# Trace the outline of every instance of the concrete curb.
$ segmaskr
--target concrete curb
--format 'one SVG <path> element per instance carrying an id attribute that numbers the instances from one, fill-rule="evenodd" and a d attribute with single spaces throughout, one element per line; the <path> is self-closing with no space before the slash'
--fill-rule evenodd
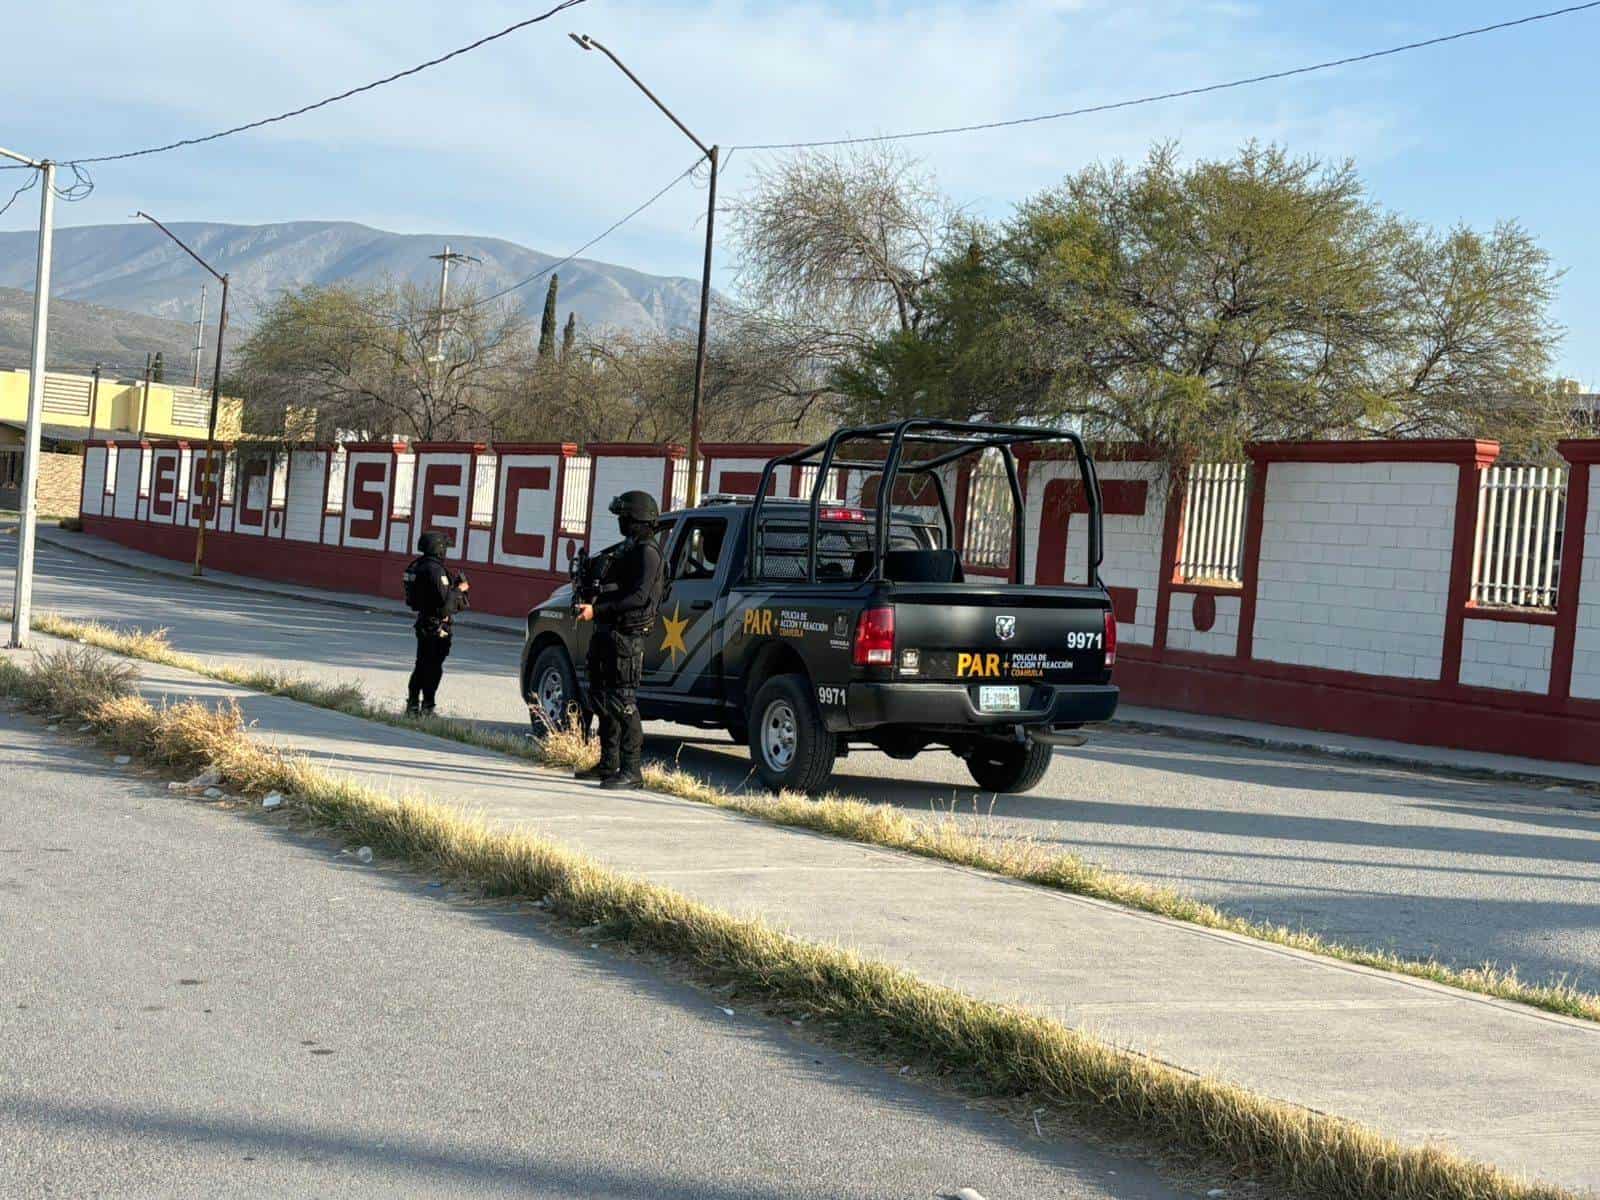
<path id="1" fill-rule="evenodd" d="M 1553 763 L 1549 772 L 1531 772 L 1443 762 L 1419 756 L 1348 747 L 1313 740 L 1316 731 L 1307 731 L 1304 739 L 1289 736 L 1279 737 L 1226 732 L 1173 723 L 1113 718 L 1104 727 L 1130 732 L 1153 732 L 1196 740 L 1266 749 L 1307 753 L 1358 763 L 1388 766 L 1470 778 L 1522 783 L 1536 786 L 1559 785 L 1578 791 L 1600 795 L 1600 784 L 1582 777 L 1560 773 L 1565 764 Z"/>
<path id="2" fill-rule="evenodd" d="M 169 569 L 128 561 L 114 554 L 98 551 L 73 540 L 93 536 L 88 534 L 67 534 L 59 530 L 40 527 L 39 542 L 82 556 L 146 575 L 232 591 L 290 599 L 354 611 L 411 617 L 411 609 L 374 598 L 366 600 L 344 600 L 321 593 L 305 593 L 292 589 L 244 582 L 235 578 L 217 579 L 204 576 L 197 578 L 176 569 Z M 474 615 L 470 611 L 455 618 L 459 626 L 520 638 L 521 631 Z"/>

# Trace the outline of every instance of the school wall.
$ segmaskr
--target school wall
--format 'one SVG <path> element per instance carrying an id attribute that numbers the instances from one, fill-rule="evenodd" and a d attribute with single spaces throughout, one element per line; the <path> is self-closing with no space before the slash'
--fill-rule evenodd
<path id="1" fill-rule="evenodd" d="M 1484 609 L 1468 599 L 1480 472 L 1496 460 L 1497 445 L 1463 441 L 1263 443 L 1248 448 L 1252 463 L 1240 585 L 1192 584 L 1178 580 L 1184 487 L 1156 457 L 1126 446 L 1104 448 L 1097 458 L 1106 515 L 1103 575 L 1120 621 L 1121 649 L 1116 676 L 1125 702 L 1428 744 L 1600 763 L 1600 439 L 1562 443 L 1571 471 L 1559 601 L 1553 610 Z M 681 447 L 605 443 L 587 446 L 592 468 L 586 478 L 571 468 L 579 447 L 569 443 L 391 445 L 384 442 L 247 454 L 225 472 L 206 544 L 206 560 L 214 568 L 399 599 L 399 576 L 422 530 L 435 527 L 452 537 L 451 557 L 471 575 L 476 609 L 519 617 L 566 580 L 566 564 L 579 547 L 601 548 L 618 536 L 605 504 L 619 491 L 638 488 L 670 504 Z M 202 448 L 178 441 L 90 445 L 83 464 L 83 514 L 89 532 L 175 559 L 191 558 L 199 513 L 211 491 Z M 1087 578 L 1087 501 L 1071 453 L 1031 450 L 1019 456 L 1025 503 L 1023 580 L 1042 585 Z M 708 444 L 701 482 L 706 491 L 750 492 L 767 460 L 794 446 Z M 561 530 L 564 488 L 582 479 L 589 516 L 584 535 Z M 964 518 L 968 480 L 953 473 L 945 481 L 959 527 Z M 871 483 L 844 480 L 845 503 L 870 503 Z M 773 491 L 794 495 L 798 475 L 779 471 Z"/>

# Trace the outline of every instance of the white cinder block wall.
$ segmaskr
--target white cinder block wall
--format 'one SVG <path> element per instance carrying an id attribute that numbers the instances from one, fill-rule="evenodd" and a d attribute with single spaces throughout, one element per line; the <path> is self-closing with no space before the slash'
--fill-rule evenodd
<path id="1" fill-rule="evenodd" d="M 326 451 L 294 451 L 291 456 L 286 499 L 285 534 L 289 539 L 314 542 L 319 541 L 323 531 L 324 484 L 328 456 Z"/>
<path id="2" fill-rule="evenodd" d="M 1194 593 L 1174 592 L 1170 595 L 1167 644 L 1170 649 L 1229 656 L 1237 653 L 1241 595 L 1214 595 L 1215 619 L 1211 628 L 1202 632 L 1195 627 L 1194 606 L 1199 597 Z"/>
<path id="3" fill-rule="evenodd" d="M 86 447 L 82 483 L 80 510 L 83 515 L 96 516 L 101 515 L 104 498 L 107 455 L 105 447 Z"/>
<path id="4" fill-rule="evenodd" d="M 1588 699 L 1600 699 L 1600 465 L 1574 465 L 1573 471 L 1585 470 L 1589 471 L 1588 508 L 1585 521 L 1584 557 L 1582 561 L 1571 689 L 1571 696 Z M 1569 513 L 1568 520 L 1576 519 Z"/>
<path id="5" fill-rule="evenodd" d="M 1164 468 L 1155 463 L 1108 461 L 1097 465 L 1101 481 L 1141 480 L 1147 483 L 1144 513 L 1116 513 L 1109 497 L 1103 523 L 1105 546 L 1101 574 L 1106 586 L 1138 589 L 1135 623 L 1121 626 L 1118 638 L 1130 644 L 1153 645 L 1160 570 L 1160 558 L 1168 492 Z M 1025 493 L 1027 581 L 1036 583 L 1045 491 L 1051 482 L 1062 479 L 1075 480 L 1081 478 L 1075 462 L 1042 460 L 1029 464 Z M 1070 584 L 1086 582 L 1088 532 L 1087 513 L 1069 517 L 1063 581 Z"/>
<path id="6" fill-rule="evenodd" d="M 1277 662 L 1403 678 L 1439 679 L 1441 672 L 1459 465 L 1448 463 L 1272 463 L 1268 469 L 1253 642 L 1255 658 Z"/>
<path id="7" fill-rule="evenodd" d="M 666 460 L 661 457 L 645 457 L 610 455 L 596 455 L 593 459 L 593 510 L 590 515 L 589 547 L 596 552 L 618 542 L 622 537 L 617 519 L 607 509 L 614 496 L 630 490 L 644 491 L 661 502 L 665 473 Z"/>
<path id="8" fill-rule="evenodd" d="M 1461 684 L 1544 695 L 1548 692 L 1555 631 L 1553 626 L 1495 620 L 1469 619 L 1464 622 L 1460 679 Z"/>

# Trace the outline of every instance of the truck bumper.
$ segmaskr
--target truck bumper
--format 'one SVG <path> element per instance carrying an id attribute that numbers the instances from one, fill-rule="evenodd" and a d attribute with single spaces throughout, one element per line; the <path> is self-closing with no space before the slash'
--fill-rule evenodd
<path id="1" fill-rule="evenodd" d="M 1115 685 L 1022 685 L 1022 709 L 1014 712 L 982 712 L 977 708 L 977 687 L 956 683 L 884 683 L 853 683 L 848 687 L 847 720 L 838 732 L 889 725 L 941 728 L 983 729 L 987 727 L 1076 725 L 1107 720 L 1115 713 L 1120 690 Z"/>

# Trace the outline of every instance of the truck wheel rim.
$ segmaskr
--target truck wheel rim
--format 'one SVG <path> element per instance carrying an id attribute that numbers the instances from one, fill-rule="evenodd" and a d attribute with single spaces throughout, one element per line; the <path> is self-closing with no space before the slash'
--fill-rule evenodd
<path id="1" fill-rule="evenodd" d="M 786 701 L 778 700 L 769 705 L 763 718 L 761 742 L 763 754 L 769 766 L 778 771 L 786 771 L 795 757 L 797 738 L 797 720 L 792 706 Z"/>
<path id="2" fill-rule="evenodd" d="M 566 697 L 565 685 L 560 670 L 555 667 L 550 667 L 541 675 L 537 690 L 537 702 L 547 721 L 554 727 L 559 727 L 565 715 Z"/>

